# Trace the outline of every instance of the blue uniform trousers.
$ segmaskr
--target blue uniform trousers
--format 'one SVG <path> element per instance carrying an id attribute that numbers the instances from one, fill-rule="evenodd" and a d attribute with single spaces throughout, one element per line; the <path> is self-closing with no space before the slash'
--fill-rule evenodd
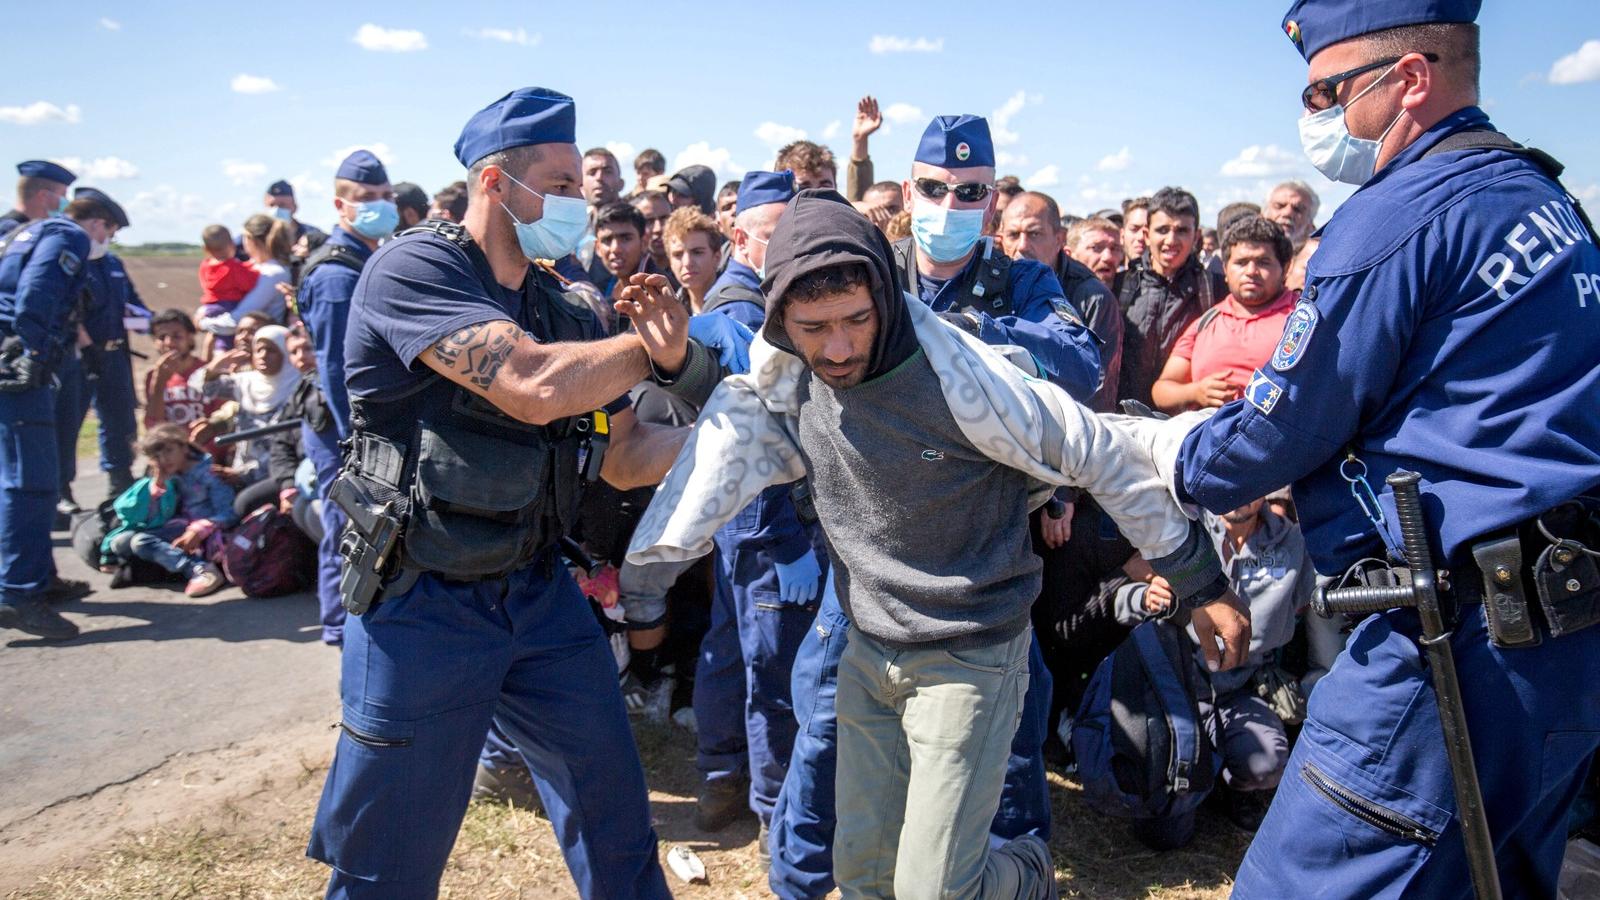
<path id="1" fill-rule="evenodd" d="M 341 465 L 337 431 L 331 426 L 323 432 L 317 432 L 302 424 L 302 443 L 316 470 L 319 494 L 322 499 L 320 516 L 324 531 L 318 546 L 317 569 L 317 588 L 323 642 L 336 645 L 342 642 L 347 613 L 339 601 L 339 583 L 341 560 L 338 551 L 340 536 L 347 520 L 345 514 L 328 497 Z"/>
<path id="2" fill-rule="evenodd" d="M 769 834 L 772 863 L 769 873 L 769 888 L 783 900 L 822 897 L 835 887 L 832 873 L 837 735 L 835 709 L 838 669 L 850 624 L 837 599 L 830 579 L 814 624 L 800 648 L 793 667 L 793 696 L 798 728 L 788 772 L 775 808 Z M 1029 652 L 1030 679 L 1021 720 L 1013 742 L 1001 802 L 990 831 L 1003 840 L 1030 833 L 1048 841 L 1050 830 L 1050 803 L 1042 749 L 1047 730 L 1052 683 L 1035 637 Z"/>
<path id="3" fill-rule="evenodd" d="M 55 431 L 55 391 L 46 385 L 17 393 L 0 393 L 0 602 L 14 602 L 44 589 L 55 574 L 50 533 L 58 489 L 58 466 Z"/>
<path id="4" fill-rule="evenodd" d="M 770 822 L 788 767 L 797 728 L 791 696 L 791 670 L 816 614 L 818 604 L 796 605 L 781 601 L 775 559 L 769 549 L 753 539 L 753 532 L 734 527 L 747 520 L 738 518 L 715 534 L 717 568 L 710 626 L 702 641 L 693 697 L 698 745 L 697 764 L 707 781 L 750 775 L 750 808 L 765 822 Z M 804 534 L 796 534 L 790 540 L 809 541 Z"/>
<path id="5" fill-rule="evenodd" d="M 1472 894 L 1443 736 L 1425 656 L 1414 640 L 1421 630 L 1414 610 L 1397 610 L 1369 617 L 1352 635 L 1345 650 L 1311 695 L 1307 720 L 1272 805 L 1239 871 L 1233 897 L 1469 898 Z M 1554 897 L 1567 835 L 1567 812 L 1582 783 L 1600 739 L 1600 629 L 1593 627 L 1532 648 L 1501 650 L 1488 642 L 1482 606 L 1467 606 L 1451 640 L 1502 885 L 1506 897 Z M 1350 805 L 1379 807 L 1415 825 L 1413 835 L 1397 836 L 1349 812 Z M 1343 806 L 1328 796 L 1344 795 Z"/>
<path id="6" fill-rule="evenodd" d="M 315 820 L 307 854 L 333 866 L 328 897 L 433 898 L 467 806 L 485 731 L 493 720 L 525 757 L 581 897 L 626 900 L 669 896 L 659 863 L 644 777 L 617 681 L 614 656 L 585 600 L 565 568 L 547 558 L 506 578 L 472 583 L 446 582 L 425 573 L 413 586 L 347 622 L 342 664 L 343 728 Z"/>
<path id="7" fill-rule="evenodd" d="M 76 449 L 78 433 L 92 404 L 97 416 L 100 469 L 105 472 L 130 473 L 133 460 L 133 443 L 136 437 L 135 397 L 131 362 L 127 348 L 98 353 L 98 374 L 91 379 L 83 361 L 71 356 L 58 373 L 61 389 L 57 404 L 57 443 L 59 463 L 58 477 L 64 493 L 76 476 Z"/>

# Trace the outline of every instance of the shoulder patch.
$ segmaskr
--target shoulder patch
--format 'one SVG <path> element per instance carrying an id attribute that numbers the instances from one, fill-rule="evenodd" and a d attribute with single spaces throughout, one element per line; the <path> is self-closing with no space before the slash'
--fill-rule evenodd
<path id="1" fill-rule="evenodd" d="M 1271 358 L 1271 369 L 1281 372 L 1290 370 L 1302 359 L 1320 318 L 1316 308 L 1308 302 L 1301 302 L 1295 308 L 1285 322 L 1284 328 L 1280 341 Z"/>
<path id="2" fill-rule="evenodd" d="M 1052 308 L 1058 317 L 1070 324 L 1083 328 L 1088 327 L 1070 302 L 1060 297 L 1054 297 L 1049 301 Z"/>
<path id="3" fill-rule="evenodd" d="M 58 263 L 62 271 L 69 277 L 76 276 L 82 265 L 82 260 L 78 255 L 68 250 L 63 250 L 58 259 Z"/>
<path id="4" fill-rule="evenodd" d="M 1256 369 L 1244 391 L 1244 398 L 1264 414 L 1270 414 L 1284 392 L 1284 388 L 1262 370 Z"/>

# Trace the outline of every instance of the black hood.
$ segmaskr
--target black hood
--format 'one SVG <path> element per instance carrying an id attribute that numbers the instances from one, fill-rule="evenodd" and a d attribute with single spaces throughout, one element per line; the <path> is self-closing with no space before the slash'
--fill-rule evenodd
<path id="1" fill-rule="evenodd" d="M 708 215 L 715 215 L 716 173 L 705 165 L 691 165 L 674 174 L 667 185 L 675 191 L 692 197 L 702 212 Z"/>
<path id="2" fill-rule="evenodd" d="M 796 194 L 781 217 L 768 243 L 762 287 L 768 309 L 762 333 L 771 344 L 794 354 L 795 350 L 783 327 L 784 296 L 790 285 L 808 272 L 853 263 L 864 264 L 871 276 L 871 291 L 878 310 L 879 328 L 866 381 L 888 372 L 910 357 L 919 347 L 905 302 L 904 286 L 888 239 L 835 190 L 809 189 Z"/>

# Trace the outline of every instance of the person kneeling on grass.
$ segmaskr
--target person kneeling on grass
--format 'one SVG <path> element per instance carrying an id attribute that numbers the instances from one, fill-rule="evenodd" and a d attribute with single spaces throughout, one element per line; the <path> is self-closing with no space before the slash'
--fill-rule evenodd
<path id="1" fill-rule="evenodd" d="M 213 472 L 210 456 L 192 443 L 180 426 L 168 423 L 153 427 L 140 442 L 139 449 L 150 462 L 150 474 L 133 485 L 115 503 L 120 524 L 102 541 L 102 572 L 115 573 L 135 557 L 187 578 L 185 594 L 191 597 L 207 596 L 227 585 L 220 569 L 200 555 L 205 541 L 215 530 L 235 524 L 234 491 Z"/>

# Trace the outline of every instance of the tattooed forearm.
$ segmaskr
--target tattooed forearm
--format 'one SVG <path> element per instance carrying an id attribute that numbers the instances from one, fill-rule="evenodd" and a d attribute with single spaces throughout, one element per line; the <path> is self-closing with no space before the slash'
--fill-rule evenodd
<path id="1" fill-rule="evenodd" d="M 449 368 L 467 376 L 472 384 L 482 390 L 487 390 L 525 332 L 508 322 L 500 321 L 469 326 L 458 331 L 436 344 L 432 351 L 436 359 Z"/>

